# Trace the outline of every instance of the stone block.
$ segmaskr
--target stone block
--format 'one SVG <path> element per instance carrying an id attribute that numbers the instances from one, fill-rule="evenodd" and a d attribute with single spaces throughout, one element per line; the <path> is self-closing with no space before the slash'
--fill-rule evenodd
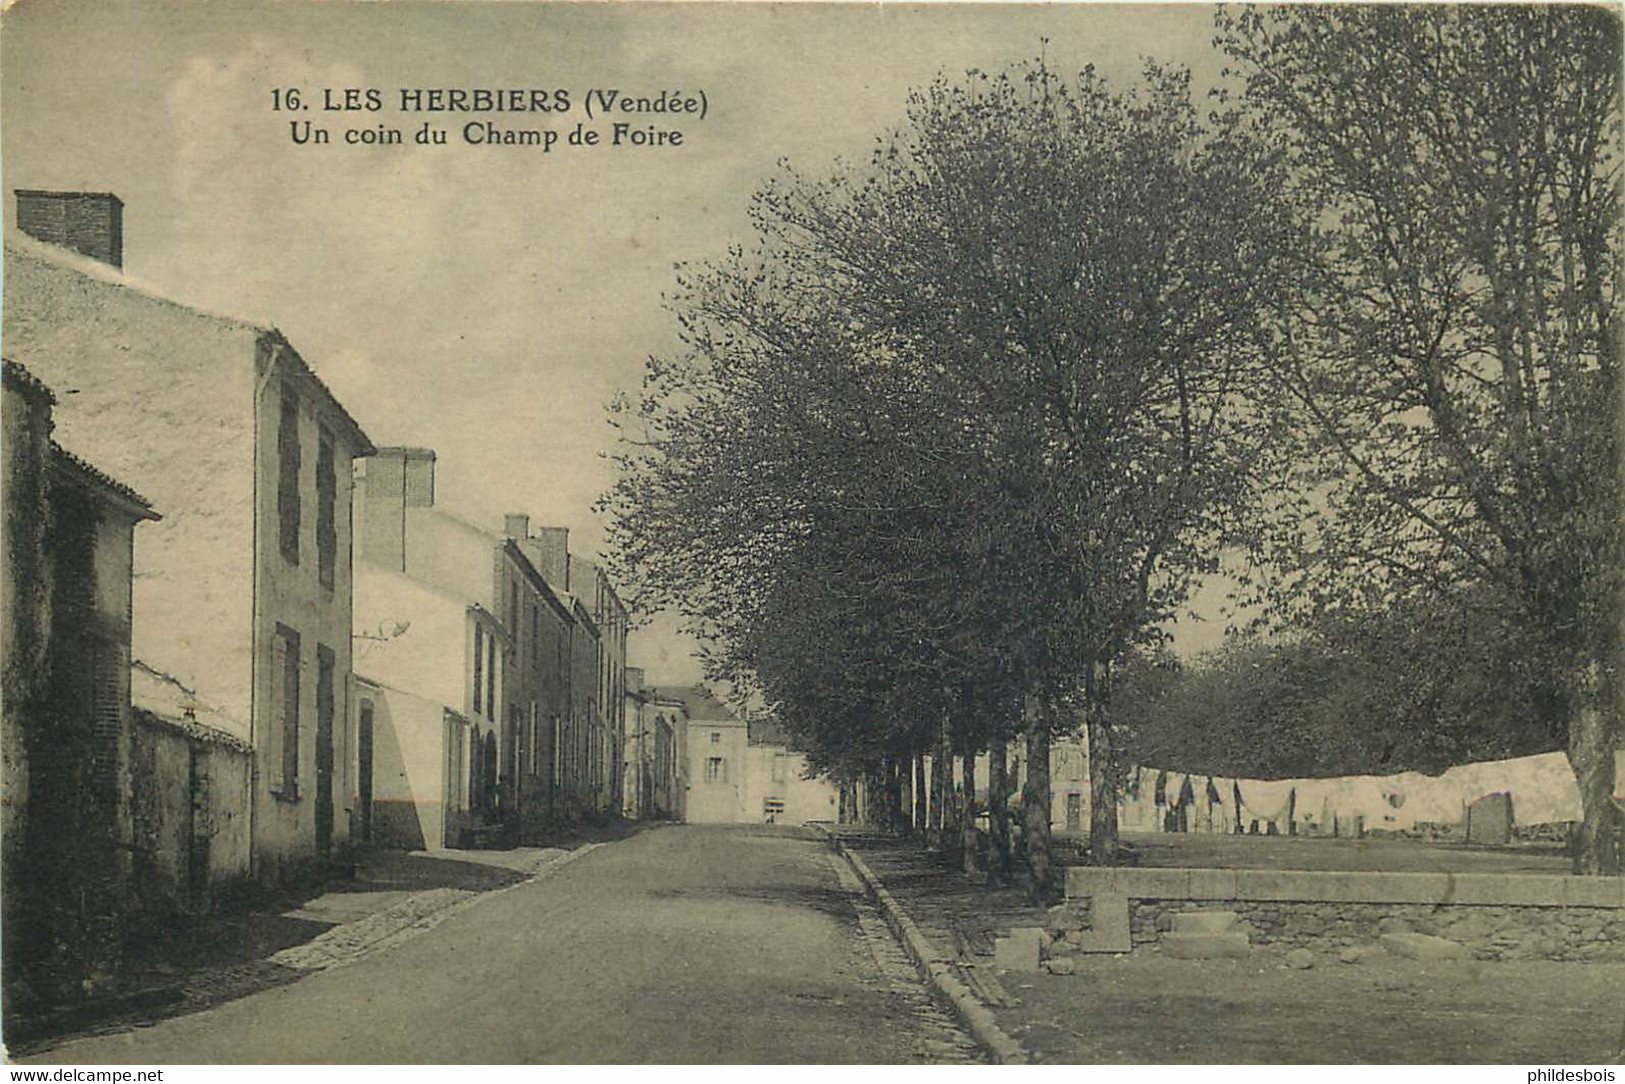
<path id="1" fill-rule="evenodd" d="M 1572 907 L 1625 908 L 1625 877 L 1580 877 L 1566 876 L 1561 878 L 1563 882 L 1563 903 Z"/>
<path id="2" fill-rule="evenodd" d="M 1420 933 L 1389 933 L 1380 936 L 1379 943 L 1388 951 L 1398 956 L 1424 961 L 1462 959 L 1466 956 L 1465 946 L 1457 942 Z"/>
<path id="3" fill-rule="evenodd" d="M 1088 929 L 1079 931 L 1076 946 L 1079 952 L 1098 953 L 1125 953 L 1130 951 L 1132 944 L 1128 898 L 1122 895 L 1099 895 L 1092 898 L 1092 924 Z"/>
<path id="4" fill-rule="evenodd" d="M 1285 960 L 1288 967 L 1300 970 L 1305 970 L 1313 968 L 1316 962 L 1314 953 L 1305 948 L 1298 948 L 1287 953 Z"/>
<path id="5" fill-rule="evenodd" d="M 1191 899 L 1189 871 L 1185 869 L 1137 869 L 1124 872 L 1125 876 L 1119 879 L 1119 891 L 1128 898 L 1145 899 L 1182 900 Z"/>
<path id="6" fill-rule="evenodd" d="M 1031 934 L 1043 932 L 1035 929 L 1012 930 L 1012 936 L 996 938 L 994 966 L 1003 970 L 1030 972 L 1039 970 L 1040 964 L 1041 940 Z"/>
<path id="7" fill-rule="evenodd" d="M 1174 932 L 1163 935 L 1159 943 L 1164 955 L 1181 959 L 1240 958 L 1248 956 L 1250 952 L 1250 944 L 1246 933 L 1185 933 Z"/>
<path id="8" fill-rule="evenodd" d="M 1560 906 L 1565 902 L 1564 882 L 1571 879 L 1563 875 L 1535 874 L 1468 874 L 1455 877 L 1451 886 L 1449 898 L 1443 902 L 1476 905 Z"/>
<path id="9" fill-rule="evenodd" d="M 1118 874 L 1132 872 L 1111 867 L 1072 866 L 1066 869 L 1066 894 L 1068 898 L 1088 898 L 1098 895 L 1119 894 Z"/>
<path id="10" fill-rule="evenodd" d="M 1233 900 L 1236 896 L 1237 886 L 1236 870 L 1226 870 L 1191 869 L 1188 875 L 1188 890 L 1192 899 L 1221 901 Z"/>
<path id="11" fill-rule="evenodd" d="M 1063 976 L 1076 974 L 1076 961 L 1070 957 L 1056 957 L 1045 962 L 1044 967 L 1050 974 Z"/>
<path id="12" fill-rule="evenodd" d="M 1472 843 L 1494 845 L 1504 845 L 1512 840 L 1513 810 L 1511 794 L 1503 792 L 1483 796 L 1469 806 L 1467 816 L 1467 842 Z"/>
<path id="13" fill-rule="evenodd" d="M 1214 934 L 1237 932 L 1239 917 L 1234 911 L 1194 911 L 1174 914 L 1173 930 L 1182 933 L 1210 933 Z"/>

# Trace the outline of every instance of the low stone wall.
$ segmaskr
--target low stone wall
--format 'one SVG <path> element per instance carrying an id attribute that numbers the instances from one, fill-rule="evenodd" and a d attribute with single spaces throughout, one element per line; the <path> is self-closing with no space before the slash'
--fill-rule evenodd
<path id="1" fill-rule="evenodd" d="M 252 772 L 252 751 L 244 742 L 191 723 L 169 720 L 138 710 L 131 732 L 131 822 L 129 830 L 134 867 L 130 885 L 133 909 L 156 914 L 189 913 L 209 910 L 218 896 L 236 890 L 249 875 L 249 791 Z"/>
<path id="2" fill-rule="evenodd" d="M 1479 959 L 1526 959 L 1625 960 L 1625 879 L 1543 875 L 1325 872 L 1299 871 L 1072 868 L 1067 871 L 1067 903 L 1051 911 L 1051 933 L 1074 945 L 1087 945 L 1087 931 L 1101 927 L 1095 905 L 1126 907 L 1132 949 L 1153 945 L 1173 926 L 1176 913 L 1202 910 L 1235 912 L 1253 944 L 1324 950 L 1375 943 L 1380 933 L 1408 930 L 1458 941 Z"/>

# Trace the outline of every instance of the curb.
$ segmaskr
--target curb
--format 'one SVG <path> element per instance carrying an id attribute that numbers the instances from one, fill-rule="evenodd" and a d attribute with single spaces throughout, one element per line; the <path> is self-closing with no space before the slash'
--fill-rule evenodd
<path id="1" fill-rule="evenodd" d="M 821 828 L 826 839 L 853 869 L 871 896 L 877 900 L 888 925 L 925 981 L 949 1003 L 975 1039 L 991 1056 L 995 1064 L 1018 1065 L 1027 1063 L 1027 1052 L 999 1026 L 993 1013 L 953 972 L 952 965 L 940 955 L 865 862 L 842 843 L 833 833 Z"/>
<path id="2" fill-rule="evenodd" d="M 412 939 L 483 900 L 532 884 L 605 844 L 588 843 L 539 865 L 521 880 L 497 889 L 481 892 L 453 889 L 432 889 L 412 895 L 390 907 L 353 922 L 341 924 L 307 942 L 268 956 L 267 961 L 308 975 L 345 966 Z M 432 901 L 434 905 L 424 911 L 423 905 Z"/>

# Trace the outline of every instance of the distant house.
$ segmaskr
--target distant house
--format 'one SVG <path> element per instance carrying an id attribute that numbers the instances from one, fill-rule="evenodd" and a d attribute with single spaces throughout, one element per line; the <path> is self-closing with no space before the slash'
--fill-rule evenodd
<path id="1" fill-rule="evenodd" d="M 568 552 L 568 528 L 547 525 L 532 532 L 525 517 L 510 516 L 510 532 L 557 596 L 571 607 L 575 626 L 569 654 L 569 711 L 560 730 L 556 761 L 556 790 L 561 816 L 572 817 L 618 814 L 623 806 L 620 780 L 624 742 L 625 674 L 627 612 L 601 568 Z"/>
<path id="2" fill-rule="evenodd" d="M 183 305 L 139 286 L 123 273 L 122 203 L 109 193 L 18 192 L 18 235 L 5 240 L 5 332 L 7 352 L 60 392 L 56 427 L 63 443 L 145 492 L 166 514 L 145 535 L 135 560 L 133 658 L 160 678 L 147 685 L 163 702 L 135 704 L 169 718 L 180 712 L 251 742 L 256 758 L 251 832 L 256 873 L 270 880 L 299 874 L 349 839 L 356 800 L 356 744 L 346 727 L 351 689 L 351 464 L 375 450 L 366 434 L 289 342 L 275 329 Z"/>
<path id="3" fill-rule="evenodd" d="M 683 819 L 689 823 L 759 823 L 763 818 L 747 809 L 748 741 L 746 725 L 706 687 L 697 685 L 652 687 L 649 691 L 653 696 L 679 705 L 687 724 L 688 781 Z"/>
<path id="4" fill-rule="evenodd" d="M 626 667 L 626 722 L 623 812 L 630 819 L 683 819 L 687 785 L 686 741 L 688 722 L 682 700 L 659 695 L 657 690 L 645 687 L 643 669 Z"/>
<path id="5" fill-rule="evenodd" d="M 567 589 L 582 600 L 599 632 L 596 681 L 598 713 L 593 738 L 602 766 L 598 771 L 604 778 L 600 792 L 594 796 L 597 811 L 620 810 L 623 800 L 623 751 L 626 734 L 626 654 L 629 619 L 628 611 L 603 569 L 594 562 L 572 554 L 568 556 L 569 574 Z"/>
<path id="6" fill-rule="evenodd" d="M 797 825 L 812 822 L 836 822 L 840 814 L 838 788 L 826 778 L 808 776 L 808 762 L 805 754 L 792 749 L 788 738 L 777 725 L 766 719 L 753 718 L 748 721 L 745 808 L 748 815 L 757 814 L 765 822 Z"/>

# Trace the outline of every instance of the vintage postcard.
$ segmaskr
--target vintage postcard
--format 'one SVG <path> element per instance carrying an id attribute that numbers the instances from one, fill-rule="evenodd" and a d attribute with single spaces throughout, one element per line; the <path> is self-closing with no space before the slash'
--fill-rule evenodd
<path id="1" fill-rule="evenodd" d="M 1367 5 L 408 2 L 15 0 L 0 17 L 3 208 L 3 1002 L 6 1057 L 32 1064 L 171 1065 L 1512 1064 L 1540 1073 L 1625 1059 L 1619 340 L 1622 19 L 1613 5 Z"/>

